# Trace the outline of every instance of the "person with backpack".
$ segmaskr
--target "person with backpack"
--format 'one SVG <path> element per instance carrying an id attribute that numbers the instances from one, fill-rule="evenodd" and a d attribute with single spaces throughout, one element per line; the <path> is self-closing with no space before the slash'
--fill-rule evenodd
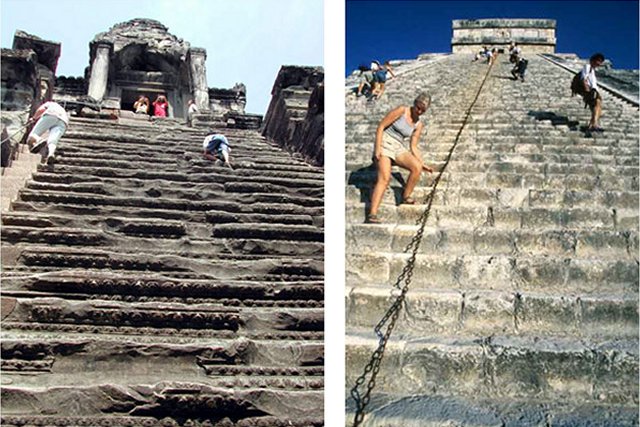
<path id="1" fill-rule="evenodd" d="M 599 121 L 602 111 L 602 98 L 598 89 L 595 71 L 597 67 L 601 66 L 606 59 L 602 53 L 597 53 L 592 55 L 589 61 L 574 78 L 571 85 L 572 95 L 578 94 L 582 96 L 585 106 L 589 106 L 591 113 L 591 118 L 587 129 L 592 132 L 603 132 L 604 130 L 599 125 Z"/>
<path id="2" fill-rule="evenodd" d="M 519 80 L 518 79 L 519 77 L 523 83 L 525 79 L 525 74 L 528 63 L 528 59 L 527 61 L 524 57 L 519 57 L 514 67 L 511 72 L 515 81 Z"/>
<path id="3" fill-rule="evenodd" d="M 389 61 L 386 61 L 381 67 L 381 68 L 374 72 L 374 84 L 372 92 L 372 98 L 376 99 L 380 99 L 385 89 L 385 85 L 387 78 L 387 72 L 392 76 L 390 77 L 395 77 L 395 75 Z"/>
<path id="4" fill-rule="evenodd" d="M 229 158 L 230 147 L 227 138 L 221 134 L 211 134 L 206 136 L 203 142 L 203 157 L 209 160 L 215 161 L 220 160 L 224 160 L 224 165 L 232 169 Z"/>
<path id="5" fill-rule="evenodd" d="M 372 92 L 372 88 L 374 83 L 374 71 L 364 65 L 362 65 L 358 68 L 360 72 L 360 82 L 356 92 L 356 96 L 359 97 L 363 95 L 369 94 Z"/>
<path id="6" fill-rule="evenodd" d="M 425 165 L 418 149 L 418 144 L 423 128 L 423 124 L 420 120 L 420 116 L 426 112 L 431 103 L 431 97 L 426 93 L 420 93 L 415 99 L 412 106 L 400 106 L 392 110 L 382 119 L 377 128 L 374 148 L 373 161 L 377 169 L 377 179 L 372 192 L 370 209 L 365 223 L 378 224 L 382 222 L 377 213 L 385 191 L 390 183 L 392 163 L 410 171 L 407 181 L 402 194 L 402 204 L 416 204 L 416 200 L 411 197 L 414 189 L 418 182 L 423 171 L 431 173 L 434 169 Z"/>

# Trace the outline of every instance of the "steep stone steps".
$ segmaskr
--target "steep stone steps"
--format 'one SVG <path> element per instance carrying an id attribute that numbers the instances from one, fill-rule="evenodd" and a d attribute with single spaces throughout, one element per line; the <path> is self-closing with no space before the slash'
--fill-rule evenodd
<path id="1" fill-rule="evenodd" d="M 324 307 L 323 268 L 324 170 L 309 166 L 265 141 L 257 132 L 220 129 L 231 140 L 233 170 L 202 159 L 202 141 L 207 133 L 172 123 L 146 123 L 140 126 L 74 118 L 60 145 L 55 166 L 41 166 L 13 203 L 12 210 L 2 217 L 3 309 L 2 331 L 3 425 L 15 423 L 94 425 L 172 425 L 167 417 L 200 426 L 201 413 L 215 413 L 220 422 L 241 426 L 322 426 Z"/>
<path id="2" fill-rule="evenodd" d="M 472 63 L 467 55 L 450 55 L 437 63 L 427 64 L 410 75 L 389 80 L 383 100 L 367 104 L 346 96 L 346 155 L 347 377 L 348 423 L 355 413 L 354 402 L 349 393 L 380 343 L 372 331 L 400 292 L 392 286 L 409 260 L 406 248 L 418 229 L 416 223 L 426 207 L 426 199 L 454 143 L 458 144 L 440 179 L 407 294 L 378 375 L 364 425 L 376 426 L 509 425 L 596 425 L 636 426 L 638 355 L 638 108 L 604 93 L 603 134 L 584 132 L 591 113 L 569 93 L 570 73 L 532 55 L 525 83 L 509 81 L 511 65 L 501 56 L 491 70 L 474 105 L 470 106 L 488 66 Z M 379 212 L 384 225 L 363 224 L 376 174 L 371 162 L 375 130 L 381 118 L 395 106 L 411 104 L 416 88 L 426 88 L 434 99 L 423 119 L 427 127 L 419 146 L 423 158 L 437 173 L 422 175 L 414 194 L 420 205 L 399 205 L 407 172 L 393 166 L 391 183 Z M 452 73 L 466 77 L 464 82 Z"/>

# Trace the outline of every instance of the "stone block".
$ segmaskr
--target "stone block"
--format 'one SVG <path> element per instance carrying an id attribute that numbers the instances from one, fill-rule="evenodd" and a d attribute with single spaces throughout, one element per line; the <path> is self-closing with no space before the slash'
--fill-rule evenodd
<path id="1" fill-rule="evenodd" d="M 461 314 L 463 303 L 462 293 L 443 291 L 413 290 L 406 295 L 405 304 L 405 310 L 402 323 L 403 329 L 410 331 L 407 335 L 420 336 L 425 333 L 430 334 L 440 332 L 454 332 L 460 328 Z M 400 291 L 395 291 L 396 295 Z"/>
<path id="2" fill-rule="evenodd" d="M 567 266 L 567 261 L 556 258 L 535 258 L 517 258 L 513 270 L 513 276 L 514 284 L 518 289 L 527 290 L 536 290 L 556 287 L 564 285 Z"/>
<path id="3" fill-rule="evenodd" d="M 575 249 L 576 255 L 581 258 L 614 258 L 619 257 L 627 251 L 627 236 L 621 232 L 593 231 L 581 231 L 577 233 Z"/>
<path id="4" fill-rule="evenodd" d="M 632 337 L 637 336 L 638 326 L 638 303 L 637 298 L 614 297 L 598 296 L 585 296 L 579 298 L 580 320 L 581 329 L 594 333 L 609 335 L 625 335 Z"/>
<path id="5" fill-rule="evenodd" d="M 464 330 L 482 334 L 492 330 L 492 333 L 513 333 L 515 330 L 515 295 L 510 292 L 499 293 L 493 292 L 467 291 L 464 295 L 463 324 Z"/>
<path id="6" fill-rule="evenodd" d="M 346 278 L 347 283 L 355 287 L 365 284 L 386 283 L 390 280 L 390 264 L 388 259 L 385 255 L 371 254 L 347 254 L 347 258 L 346 263 L 347 267 Z"/>
<path id="7" fill-rule="evenodd" d="M 389 252 L 391 248 L 391 243 L 393 239 L 393 231 L 396 226 L 382 225 L 355 224 L 347 227 L 346 234 L 346 251 L 350 253 L 385 252 Z"/>
<path id="8" fill-rule="evenodd" d="M 569 297 L 524 293 L 519 296 L 517 303 L 516 321 L 520 332 L 534 334 L 543 332 L 564 335 L 576 332 L 576 327 L 579 316 L 579 305 L 575 298 Z"/>
<path id="9" fill-rule="evenodd" d="M 540 230 L 523 230 L 516 233 L 515 242 L 518 253 L 526 254 L 530 256 L 545 255 L 565 257 L 574 255 L 576 243 L 575 233 L 570 231 Z"/>

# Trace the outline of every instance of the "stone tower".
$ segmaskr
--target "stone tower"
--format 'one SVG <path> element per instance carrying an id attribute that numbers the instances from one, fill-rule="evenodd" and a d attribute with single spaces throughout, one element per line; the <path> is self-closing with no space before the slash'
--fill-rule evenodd
<path id="1" fill-rule="evenodd" d="M 452 53 L 474 53 L 480 50 L 483 46 L 496 47 L 507 47 L 512 41 L 518 43 L 525 53 L 554 53 L 556 44 L 555 30 L 557 21 L 549 19 L 480 19 L 478 20 L 453 20 Z"/>
<path id="2" fill-rule="evenodd" d="M 169 33 L 167 28 L 159 22 L 151 19 L 133 19 L 133 20 L 115 25 L 107 32 L 97 34 L 90 44 L 90 58 L 88 95 L 95 100 L 102 100 L 106 98 L 115 98 L 121 109 L 129 109 L 141 93 L 146 95 L 153 101 L 158 94 L 165 94 L 172 108 L 173 117 L 183 117 L 188 98 L 194 98 L 200 111 L 209 110 L 209 100 L 205 66 L 206 50 L 202 48 L 193 48 L 185 41 Z"/>

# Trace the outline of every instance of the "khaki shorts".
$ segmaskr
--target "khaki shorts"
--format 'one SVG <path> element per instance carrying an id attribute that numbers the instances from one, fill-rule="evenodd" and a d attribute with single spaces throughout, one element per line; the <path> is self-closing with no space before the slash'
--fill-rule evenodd
<path id="1" fill-rule="evenodd" d="M 382 155 L 388 157 L 392 160 L 395 161 L 398 156 L 404 153 L 409 152 L 408 148 L 401 142 L 395 138 L 391 136 L 385 132 L 382 138 Z"/>

